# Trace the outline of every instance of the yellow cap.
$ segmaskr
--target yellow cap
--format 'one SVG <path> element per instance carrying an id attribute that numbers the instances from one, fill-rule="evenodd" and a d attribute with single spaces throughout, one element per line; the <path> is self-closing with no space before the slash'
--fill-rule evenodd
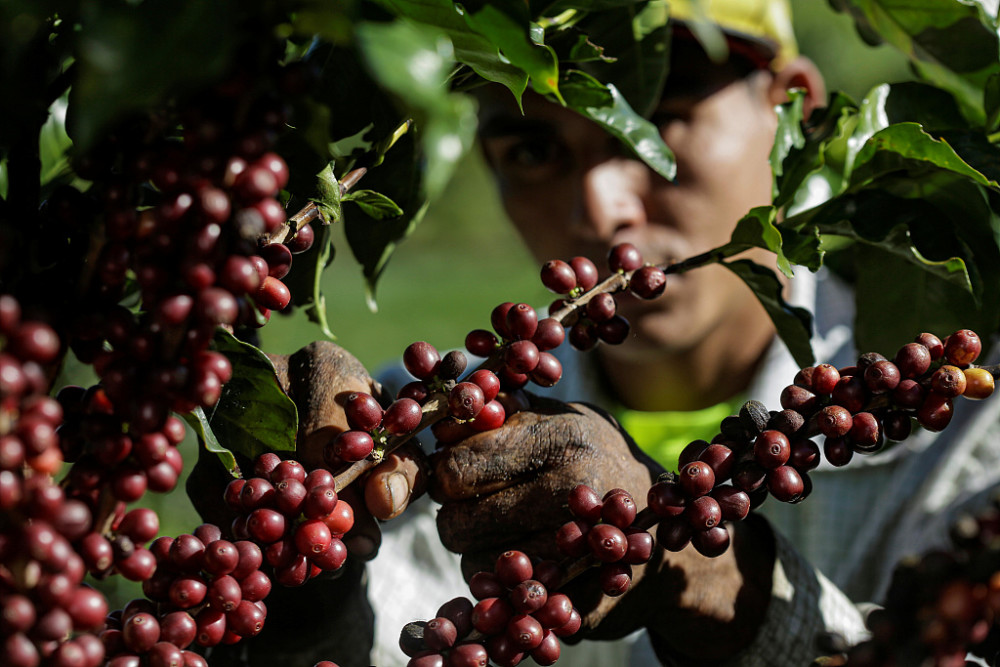
<path id="1" fill-rule="evenodd" d="M 706 21 L 716 24 L 728 36 L 760 48 L 760 55 L 771 59 L 771 68 L 779 69 L 799 54 L 792 26 L 791 10 L 788 0 L 669 0 L 669 11 L 672 19 L 687 23 Z"/>

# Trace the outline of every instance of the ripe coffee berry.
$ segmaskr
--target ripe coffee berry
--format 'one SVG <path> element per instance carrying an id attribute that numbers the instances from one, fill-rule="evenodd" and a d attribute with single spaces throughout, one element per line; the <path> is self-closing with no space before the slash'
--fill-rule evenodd
<path id="1" fill-rule="evenodd" d="M 550 260 L 543 265 L 541 271 L 541 278 L 543 285 L 550 290 L 558 294 L 567 294 L 573 290 L 577 284 L 577 277 L 571 266 L 567 263 L 561 260 Z"/>
<path id="2" fill-rule="evenodd" d="M 776 468 L 787 462 L 791 453 L 790 441 L 784 434 L 775 430 L 765 430 L 754 440 L 754 453 L 756 461 L 765 468 L 769 469 Z"/>
<path id="3" fill-rule="evenodd" d="M 982 351 L 982 344 L 980 338 L 975 332 L 968 329 L 962 329 L 951 334 L 944 343 L 944 356 L 950 364 L 960 367 L 964 367 L 974 362 Z"/>
<path id="4" fill-rule="evenodd" d="M 665 289 L 666 283 L 666 275 L 662 270 L 654 266 L 645 266 L 636 270 L 633 274 L 629 284 L 631 292 L 636 296 L 643 299 L 652 299 L 662 294 Z"/>
<path id="5" fill-rule="evenodd" d="M 592 552 L 597 559 L 606 562 L 614 562 L 620 560 L 625 554 L 627 550 L 627 540 L 621 529 L 609 524 L 597 524 L 587 534 L 587 540 Z"/>
<path id="6" fill-rule="evenodd" d="M 710 492 L 715 484 L 715 475 L 710 465 L 704 462 L 696 461 L 682 467 L 679 474 L 679 484 L 691 498 L 702 496 Z"/>
<path id="7" fill-rule="evenodd" d="M 641 254 L 635 246 L 629 243 L 623 243 L 615 246 L 610 250 L 608 257 L 608 265 L 611 271 L 616 272 L 620 271 L 627 272 L 635 270 L 641 267 L 643 263 L 643 259 Z"/>
<path id="8" fill-rule="evenodd" d="M 515 550 L 505 552 L 499 556 L 496 562 L 494 571 L 499 581 L 509 587 L 513 587 L 531 578 L 533 573 L 533 569 L 530 558 L 523 552 Z"/>
<path id="9" fill-rule="evenodd" d="M 363 431 L 370 431 L 380 426 L 383 418 L 383 411 L 377 400 L 369 394 L 362 392 L 353 392 L 348 395 L 344 408 L 347 420 L 352 429 Z"/>
<path id="10" fill-rule="evenodd" d="M 574 271 L 577 281 L 577 286 L 583 291 L 588 291 L 596 285 L 598 280 L 598 272 L 596 267 L 590 259 L 580 256 L 571 259 L 570 264 Z"/>
<path id="11" fill-rule="evenodd" d="M 457 419 L 464 420 L 473 419 L 482 409 L 485 403 L 485 397 L 482 389 L 476 384 L 469 382 L 462 382 L 455 385 L 449 395 L 448 405 L 450 414 Z"/>
<path id="12" fill-rule="evenodd" d="M 544 606 L 548 599 L 548 594 L 545 586 L 535 580 L 529 579 L 518 584 L 510 593 L 509 600 L 516 611 L 520 613 L 532 613 Z"/>
<path id="13" fill-rule="evenodd" d="M 421 341 L 410 344 L 404 351 L 403 358 L 404 365 L 409 372 L 419 379 L 428 379 L 435 374 L 440 363 L 440 356 L 437 350 L 431 344 Z M 469 350 L 475 354 L 477 352 Z"/>
<path id="14" fill-rule="evenodd" d="M 522 303 L 517 303 L 507 310 L 506 317 L 506 330 L 511 338 L 518 340 L 530 339 L 534 334 L 537 328 L 538 318 L 536 312 L 530 305 Z"/>

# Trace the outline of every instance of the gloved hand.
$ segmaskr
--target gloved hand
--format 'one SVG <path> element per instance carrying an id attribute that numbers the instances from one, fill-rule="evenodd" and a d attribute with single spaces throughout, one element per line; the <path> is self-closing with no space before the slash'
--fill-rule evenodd
<path id="1" fill-rule="evenodd" d="M 647 491 L 662 469 L 643 454 L 610 416 L 588 405 L 564 403 L 532 397 L 531 409 L 510 416 L 504 426 L 440 448 L 432 458 L 434 472 L 429 493 L 443 505 L 438 515 L 439 533 L 446 547 L 461 554 L 465 578 L 480 570 L 492 570 L 497 554 L 513 547 L 542 558 L 561 559 L 554 540 L 557 528 L 572 518 L 566 502 L 570 491 L 581 482 L 602 494 L 615 487 L 631 492 L 639 509 L 646 507 Z M 689 547 L 677 554 L 657 548 L 647 566 L 633 566 L 633 588 L 621 598 L 604 597 L 597 584 L 597 568 L 572 582 L 567 590 L 584 619 L 583 636 L 615 639 L 643 626 L 651 630 L 657 649 L 676 657 L 716 659 L 730 655 L 751 641 L 769 599 L 773 549 L 770 533 L 765 525 L 750 531 L 744 526 L 736 529 L 732 548 L 720 558 L 705 558 Z"/>

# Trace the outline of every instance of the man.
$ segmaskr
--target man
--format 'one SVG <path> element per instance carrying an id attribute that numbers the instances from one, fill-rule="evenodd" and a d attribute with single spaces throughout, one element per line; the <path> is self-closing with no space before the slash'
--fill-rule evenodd
<path id="1" fill-rule="evenodd" d="M 674 468 L 679 444 L 715 435 L 720 420 L 750 397 L 772 407 L 797 370 L 763 310 L 737 277 L 716 265 L 669 278 L 665 295 L 651 302 L 625 301 L 619 309 L 632 323 L 634 335 L 622 346 L 602 346 L 582 358 L 564 354 L 565 377 L 553 393 L 561 399 L 588 400 L 612 411 L 624 429 L 590 407 L 539 402 L 500 428 L 445 448 L 435 456 L 431 493 L 442 505 L 436 520 L 445 546 L 461 554 L 464 574 L 491 567 L 497 551 L 516 545 L 540 556 L 552 556 L 552 532 L 567 517 L 563 499 L 575 483 L 588 483 L 600 491 L 623 486 L 644 506 L 646 490 L 661 468 L 633 450 L 627 432 L 663 466 Z M 523 116 L 506 91 L 491 88 L 479 95 L 481 148 L 494 173 L 506 212 L 538 262 L 584 254 L 601 266 L 610 246 L 631 241 L 653 262 L 682 259 L 727 242 L 737 220 L 751 207 L 771 202 L 771 175 L 768 160 L 776 126 L 775 107 L 792 87 L 804 89 L 806 112 L 824 103 L 823 81 L 810 61 L 797 57 L 785 1 L 702 2 L 710 19 L 723 29 L 730 51 L 724 63 L 711 62 L 685 25 L 694 13 L 689 2 L 670 3 L 676 26 L 664 96 L 652 119 L 677 157 L 677 182 L 668 183 L 623 150 L 617 141 L 575 113 L 530 95 L 525 97 Z M 689 548 L 677 554 L 659 553 L 646 569 L 637 568 L 632 590 L 619 601 L 592 595 L 586 581 L 576 587 L 576 602 L 587 612 L 587 637 L 612 639 L 644 627 L 660 661 L 670 664 L 805 665 L 816 655 L 815 633 L 830 628 L 858 641 L 864 630 L 860 612 L 819 572 L 826 572 L 856 601 L 879 600 L 898 558 L 942 541 L 949 518 L 963 501 L 996 486 L 996 402 L 961 412 L 945 434 L 915 434 L 906 445 L 837 470 L 825 465 L 813 473 L 814 494 L 799 507 L 768 501 L 761 509 L 773 523 L 756 516 L 732 527 L 733 547 L 719 559 L 705 559 Z M 816 310 L 815 348 L 821 360 L 851 364 L 851 295 L 830 276 L 816 278 L 801 269 L 789 287 L 789 299 Z M 380 557 L 373 563 L 370 596 L 376 606 L 386 590 L 406 590 L 405 545 L 427 532 L 430 513 L 410 517 L 410 528 L 389 528 Z M 438 553 L 428 574 L 416 584 L 429 597 L 448 576 L 449 561 Z M 641 641 L 631 657 L 599 657 L 594 664 L 642 664 Z M 442 597 L 411 617 L 428 617 L 448 596 Z M 754 258 L 773 267 L 773 258 L 761 251 Z M 378 641 L 387 643 L 396 628 L 386 628 Z M 576 655 L 566 664 L 583 664 Z"/>
<path id="2" fill-rule="evenodd" d="M 508 92 L 494 87 L 479 95 L 481 148 L 496 177 L 505 210 L 537 260 L 587 255 L 601 265 L 612 245 L 633 242 L 651 263 L 683 259 L 727 242 L 737 220 L 753 206 L 770 203 L 771 179 L 768 158 L 776 128 L 775 105 L 785 101 L 789 87 L 805 89 L 807 110 L 822 104 L 825 94 L 820 76 L 810 61 L 796 56 L 785 2 L 710 3 L 711 18 L 726 31 L 730 53 L 723 63 L 711 62 L 685 25 L 693 7 L 672 2 L 672 16 L 679 19 L 672 44 L 670 75 L 652 119 L 677 157 L 677 179 L 671 184 L 622 149 L 618 141 L 576 113 L 528 94 L 522 115 Z M 714 436 L 721 418 L 735 412 L 776 346 L 775 331 L 765 311 L 734 274 L 717 265 L 669 278 L 665 296 L 652 301 L 626 300 L 619 309 L 631 321 L 634 335 L 622 346 L 599 346 L 590 362 L 567 360 L 567 376 L 558 387 L 563 398 L 587 398 L 616 411 L 628 430 L 631 421 L 639 430 L 660 419 L 676 443 Z M 646 491 L 660 468 L 634 453 L 627 438 L 605 417 L 587 409 L 551 405 L 513 417 L 507 426 L 446 449 L 435 462 L 434 496 L 444 504 L 437 520 L 446 546 L 463 554 L 465 573 L 490 567 L 497 550 L 513 544 L 553 557 L 551 532 L 565 519 L 565 492 L 585 481 L 601 491 L 617 486 L 628 488 L 643 506 Z M 617 606 L 608 598 L 596 600 L 588 618 L 594 636 L 613 638 L 646 626 L 662 658 L 723 660 L 743 653 L 754 640 L 770 606 L 775 546 L 766 523 L 751 521 L 734 529 L 734 547 L 722 558 L 707 560 L 690 549 L 664 557 L 636 575 L 636 587 Z M 812 656 L 812 636 L 808 630 L 793 643 L 776 643 L 751 658 L 775 664 L 775 656 L 805 665 Z M 496 450 L 515 448 L 536 455 L 510 456 L 509 482 L 474 477 L 475 459 L 487 460 Z M 394 566 L 390 554 L 397 546 L 390 526 L 387 545 L 373 565 L 373 601 L 377 605 L 381 575 Z M 674 467 L 677 453 L 654 435 L 640 443 L 664 465 Z M 586 452 L 575 460 L 529 472 L 515 462 L 537 458 L 565 461 L 567 451 Z M 854 632 L 862 624 L 846 601 L 839 607 L 847 618 L 837 629 Z M 817 609 L 807 621 L 814 629 L 824 625 Z M 780 387 L 759 398 L 773 401 Z M 592 377 L 573 376 L 578 369 Z"/>
<path id="3" fill-rule="evenodd" d="M 664 298 L 621 304 L 636 334 L 623 346 L 602 346 L 582 360 L 567 356 L 558 398 L 591 401 L 613 412 L 622 426 L 595 408 L 540 399 L 501 428 L 447 447 L 435 455 L 430 492 L 441 505 L 436 522 L 445 546 L 461 554 L 464 573 L 490 568 L 497 552 L 515 545 L 539 556 L 553 556 L 553 531 L 566 519 L 565 494 L 579 482 L 599 489 L 627 488 L 642 507 L 647 489 L 663 467 L 673 467 L 678 450 L 662 435 L 680 433 L 679 443 L 715 434 L 720 419 L 751 397 L 776 407 L 778 393 L 796 371 L 765 313 L 743 284 L 723 267 L 708 267 L 670 278 Z M 650 644 L 661 662 L 669 664 L 805 665 L 815 656 L 814 636 L 828 628 L 858 639 L 864 630 L 860 612 L 819 572 L 826 572 L 858 601 L 878 599 L 892 566 L 907 549 L 919 551 L 943 536 L 947 509 L 997 483 L 993 472 L 969 479 L 965 471 L 997 469 L 983 463 L 998 458 L 996 401 L 959 415 L 941 438 L 922 433 L 904 446 L 844 470 L 815 470 L 813 495 L 800 507 L 763 505 L 773 522 L 756 515 L 732 527 L 732 546 L 724 556 L 708 560 L 689 548 L 676 554 L 659 551 L 648 566 L 636 569 L 632 591 L 617 600 L 601 596 L 586 576 L 574 585 L 574 600 L 586 617 L 585 637 L 606 640 L 645 630 L 648 641 L 615 649 L 614 658 L 588 646 L 594 664 L 643 664 L 642 646 Z M 669 184 L 622 150 L 614 139 L 572 112 L 528 95 L 523 116 L 505 91 L 487 90 L 480 95 L 482 149 L 496 177 L 506 211 L 538 261 L 584 254 L 600 261 L 614 243 L 633 242 L 650 262 L 682 259 L 726 242 L 736 221 L 752 206 L 770 203 L 771 176 L 767 161 L 776 125 L 775 107 L 792 87 L 805 89 L 807 111 L 823 102 L 821 77 L 807 60 L 796 57 L 785 2 L 776 0 L 701 3 L 725 33 L 731 54 L 723 63 L 712 63 L 684 26 L 692 8 L 682 1 L 670 5 L 676 22 L 670 77 L 653 119 L 677 157 L 677 180 Z M 431 617 L 438 605 L 464 592 L 454 557 L 442 552 L 432 536 L 435 508 L 423 500 L 398 525 L 388 524 L 380 556 L 371 563 L 369 592 L 378 625 L 374 663 L 384 666 L 406 663 L 394 646 L 403 621 Z M 845 363 L 849 342 L 850 300 L 834 280 L 805 274 L 789 284 L 790 298 L 817 308 L 817 351 L 822 359 Z M 374 478 L 397 512 L 407 503 L 418 467 L 396 461 L 396 473 Z M 660 463 L 651 461 L 634 447 L 630 434 Z M 586 664 L 574 655 L 565 664 Z"/>

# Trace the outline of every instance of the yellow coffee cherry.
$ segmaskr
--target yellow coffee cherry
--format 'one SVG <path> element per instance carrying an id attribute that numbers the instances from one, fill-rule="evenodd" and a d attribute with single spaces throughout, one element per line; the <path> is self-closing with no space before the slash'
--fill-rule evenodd
<path id="1" fill-rule="evenodd" d="M 994 390 L 995 384 L 994 378 L 990 372 L 983 368 L 965 368 L 964 372 L 966 379 L 966 387 L 963 394 L 966 398 L 978 400 L 986 398 L 992 394 Z"/>

